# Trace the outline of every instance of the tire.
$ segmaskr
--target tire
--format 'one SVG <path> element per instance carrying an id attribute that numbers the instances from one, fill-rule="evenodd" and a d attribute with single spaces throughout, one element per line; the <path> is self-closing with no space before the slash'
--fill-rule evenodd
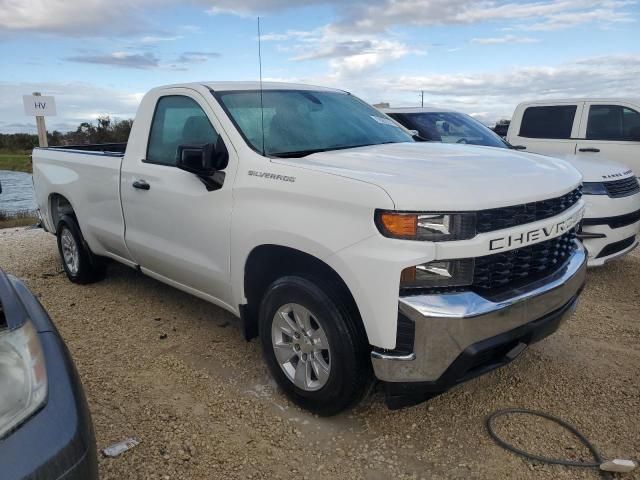
<path id="1" fill-rule="evenodd" d="M 90 250 L 83 237 L 77 222 L 73 216 L 69 215 L 64 215 L 59 221 L 56 228 L 58 249 L 64 270 L 69 280 L 75 283 L 82 284 L 89 284 L 100 280 L 104 278 L 106 271 L 106 263 L 104 259 L 93 254 Z"/>
<path id="2" fill-rule="evenodd" d="M 297 276 L 288 276 L 276 280 L 267 290 L 260 305 L 259 328 L 264 357 L 270 371 L 280 387 L 296 405 L 322 416 L 334 415 L 356 404 L 364 395 L 372 381 L 371 366 L 367 339 L 358 315 L 340 293 L 326 283 Z"/>

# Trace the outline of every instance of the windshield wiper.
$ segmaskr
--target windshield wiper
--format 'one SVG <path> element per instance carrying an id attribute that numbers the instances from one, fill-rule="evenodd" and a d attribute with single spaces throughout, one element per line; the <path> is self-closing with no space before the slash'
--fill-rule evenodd
<path id="1" fill-rule="evenodd" d="M 332 150 L 332 148 L 319 148 L 317 149 L 311 149 L 295 151 L 283 152 L 274 153 L 270 153 L 271 156 L 279 158 L 299 158 L 307 156 L 316 153 Z"/>
<path id="2" fill-rule="evenodd" d="M 385 141 L 387 142 L 374 143 L 370 144 L 350 145 L 336 145 L 324 148 L 312 149 L 286 152 L 270 153 L 271 156 L 279 158 L 299 158 L 307 156 L 316 153 L 330 151 L 347 149 L 378 145 L 394 143 L 400 143 L 393 141 Z"/>

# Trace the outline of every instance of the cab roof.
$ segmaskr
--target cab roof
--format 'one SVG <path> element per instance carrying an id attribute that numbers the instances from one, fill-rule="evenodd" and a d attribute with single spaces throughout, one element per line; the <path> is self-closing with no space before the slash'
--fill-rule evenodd
<path id="1" fill-rule="evenodd" d="M 422 113 L 445 112 L 457 112 L 449 108 L 445 108 L 429 105 L 430 106 L 418 107 L 395 107 L 393 108 L 389 107 L 383 108 L 379 108 L 379 110 L 386 114 L 391 113 Z"/>
<path id="2" fill-rule="evenodd" d="M 262 82 L 262 86 L 258 81 L 205 81 L 201 82 L 196 82 L 166 85 L 157 88 L 174 88 L 178 87 L 191 88 L 199 88 L 204 87 L 216 92 L 221 91 L 256 90 L 260 90 L 261 87 L 264 90 L 296 90 L 317 91 L 341 93 L 347 93 L 342 90 L 329 88 L 320 86 L 282 82 Z"/>
<path id="3" fill-rule="evenodd" d="M 521 102 L 520 105 L 531 104 L 551 105 L 558 104 L 571 104 L 583 102 L 609 103 L 613 104 L 624 103 L 632 103 L 640 106 L 640 98 L 635 98 L 629 97 L 625 98 L 619 97 L 583 97 L 581 98 L 564 98 L 544 99 Z"/>

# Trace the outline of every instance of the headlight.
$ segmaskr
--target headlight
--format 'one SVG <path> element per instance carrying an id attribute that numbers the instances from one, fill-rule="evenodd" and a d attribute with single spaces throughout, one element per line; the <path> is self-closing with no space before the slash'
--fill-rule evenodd
<path id="1" fill-rule="evenodd" d="M 44 357 L 38 335 L 32 324 L 28 322 L 21 327 L 14 330 L 0 333 L 0 439 L 40 408 L 47 398 L 47 377 L 44 361 Z"/>
<path id="2" fill-rule="evenodd" d="M 608 193 L 603 182 L 584 182 L 582 192 L 585 195 L 607 195 Z"/>
<path id="3" fill-rule="evenodd" d="M 434 241 L 448 241 L 469 239 L 475 237 L 475 215 L 466 213 L 413 213 L 377 210 L 375 218 L 376 224 L 380 232 L 386 237 L 411 240 Z"/>
<path id="4" fill-rule="evenodd" d="M 472 284 L 474 272 L 474 259 L 457 259 L 455 260 L 439 260 L 406 268 L 401 272 L 400 289 L 451 287 L 464 286 Z"/>

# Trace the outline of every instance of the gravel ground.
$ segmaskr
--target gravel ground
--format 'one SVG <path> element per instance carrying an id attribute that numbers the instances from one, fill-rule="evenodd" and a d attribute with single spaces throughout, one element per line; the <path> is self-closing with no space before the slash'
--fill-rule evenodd
<path id="1" fill-rule="evenodd" d="M 90 403 L 99 448 L 133 435 L 143 442 L 117 459 L 100 458 L 101 479 L 328 478 L 371 479 L 406 478 L 524 478 L 547 479 L 599 478 L 595 471 L 530 463 L 500 449 L 486 436 L 483 417 L 499 408 L 522 406 L 559 415 L 581 429 L 607 457 L 640 458 L 640 353 L 639 340 L 640 252 L 591 272 L 576 315 L 553 336 L 535 345 L 509 366 L 467 383 L 425 404 L 395 412 L 385 409 L 381 393 L 375 392 L 354 410 L 330 419 L 317 418 L 290 404 L 269 379 L 257 341 L 244 342 L 236 319 L 222 310 L 119 265 L 111 265 L 106 281 L 84 287 L 68 283 L 59 263 L 54 237 L 39 230 L 0 229 L 0 267 L 25 280 L 46 307 L 72 352 Z M 549 423 L 514 418 L 499 421 L 500 433 L 521 446 L 538 452 L 577 459 L 590 459 L 584 448 Z M 638 473 L 625 478 L 640 478 Z"/>

